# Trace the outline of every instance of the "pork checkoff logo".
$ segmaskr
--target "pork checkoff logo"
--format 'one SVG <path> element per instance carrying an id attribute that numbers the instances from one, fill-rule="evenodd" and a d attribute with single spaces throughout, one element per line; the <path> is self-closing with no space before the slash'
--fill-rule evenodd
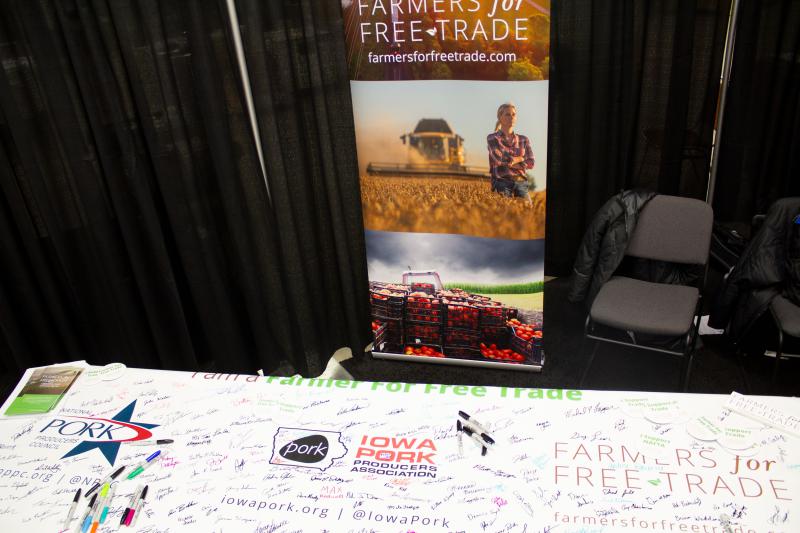
<path id="1" fill-rule="evenodd" d="M 98 449 L 113 467 L 121 443 L 148 439 L 152 436 L 151 429 L 159 426 L 155 424 L 131 421 L 136 405 L 136 399 L 111 418 L 75 416 L 61 416 L 50 420 L 40 429 L 38 437 L 46 442 L 38 445 L 46 447 L 61 447 L 56 444 L 48 446 L 48 442 L 62 443 L 67 442 L 71 443 L 80 440 L 78 444 L 65 454 L 62 459 Z"/>
<path id="2" fill-rule="evenodd" d="M 277 465 L 319 469 L 323 471 L 330 467 L 336 459 L 343 458 L 347 454 L 347 449 L 340 439 L 342 433 L 330 431 L 279 427 L 274 437 L 273 453 L 269 463 Z"/>

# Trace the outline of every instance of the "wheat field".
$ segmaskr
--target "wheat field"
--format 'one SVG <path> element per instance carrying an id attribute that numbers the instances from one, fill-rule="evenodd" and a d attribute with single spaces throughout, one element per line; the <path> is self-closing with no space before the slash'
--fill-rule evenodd
<path id="1" fill-rule="evenodd" d="M 482 237 L 522 240 L 523 239 L 544 239 L 546 191 L 531 193 L 532 205 L 517 198 L 507 198 L 491 191 L 488 181 L 433 177 L 381 177 L 361 175 L 361 193 L 365 228 L 370 230 L 433 233 L 451 233 Z"/>

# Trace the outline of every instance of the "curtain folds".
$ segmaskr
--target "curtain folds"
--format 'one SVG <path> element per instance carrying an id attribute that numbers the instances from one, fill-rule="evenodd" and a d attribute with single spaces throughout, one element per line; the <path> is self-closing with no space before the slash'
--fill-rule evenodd
<path id="1" fill-rule="evenodd" d="M 800 2 L 796 0 L 742 0 L 739 12 L 730 83 L 726 102 L 713 204 L 718 218 L 723 221 L 741 223 L 748 228 L 753 215 L 766 213 L 773 202 L 783 197 L 800 196 L 800 64 Z"/>
<path id="2" fill-rule="evenodd" d="M 264 2 L 260 0 L 235 0 L 265 163 L 268 186 L 279 235 L 280 256 L 292 300 L 309 302 L 307 306 L 293 308 L 295 323 L 307 325 L 296 336 L 303 352 L 313 348 L 314 336 L 362 339 L 361 330 L 369 323 L 368 310 L 360 304 L 368 299 L 364 236 L 349 80 L 346 67 L 341 8 L 339 0 L 309 0 L 278 2 Z M 344 314 L 341 309 L 353 309 L 359 313 Z"/>
<path id="3" fill-rule="evenodd" d="M 596 210 L 620 189 L 645 188 L 666 194 L 705 198 L 720 74 L 731 0 L 683 0 L 621 1 L 571 0 L 553 2 L 552 59 L 551 65 L 546 273 L 550 275 L 568 275 L 584 231 Z"/>
<path id="4" fill-rule="evenodd" d="M 3 3 L 0 7 L 0 181 L 4 197 L 0 205 L 0 353 L 6 367 L 18 368 L 77 358 L 99 363 L 118 360 L 134 366 L 243 372 L 273 368 L 286 359 L 301 373 L 317 374 L 334 349 L 348 345 L 359 351 L 369 340 L 363 233 L 341 235 L 361 219 L 355 194 L 356 217 L 334 211 L 337 203 L 324 201 L 337 193 L 336 187 L 358 178 L 339 163 L 327 161 L 311 166 L 303 184 L 292 181 L 282 194 L 319 200 L 312 210 L 297 209 L 290 219 L 267 194 L 249 124 L 224 2 L 77 0 Z M 302 117 L 309 122 L 331 120 L 330 136 L 342 125 L 309 108 Z M 300 131 L 282 130 L 281 145 L 304 144 Z M 308 242 L 308 235 L 285 225 L 292 220 L 298 227 L 323 228 L 317 240 Z M 302 49 L 286 62 L 308 63 Z M 347 135 L 338 135 L 339 150 L 347 150 Z"/>

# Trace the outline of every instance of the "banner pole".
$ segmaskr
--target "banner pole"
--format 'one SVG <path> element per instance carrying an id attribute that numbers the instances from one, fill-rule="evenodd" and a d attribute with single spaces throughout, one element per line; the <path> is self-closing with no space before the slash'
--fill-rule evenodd
<path id="1" fill-rule="evenodd" d="M 719 112 L 717 124 L 712 150 L 712 159 L 706 197 L 706 202 L 712 205 L 715 188 L 719 156 L 719 148 L 721 144 L 724 114 L 725 114 L 727 94 L 730 83 L 730 79 L 734 49 L 739 7 L 740 0 L 734 0 L 729 20 L 727 36 L 724 54 L 723 69 L 721 83 L 721 94 L 718 108 Z"/>

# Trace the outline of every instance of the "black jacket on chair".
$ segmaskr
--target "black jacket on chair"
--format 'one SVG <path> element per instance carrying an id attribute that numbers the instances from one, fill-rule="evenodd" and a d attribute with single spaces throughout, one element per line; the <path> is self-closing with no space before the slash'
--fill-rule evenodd
<path id="1" fill-rule="evenodd" d="M 711 312 L 709 326 L 720 329 L 726 329 L 733 342 L 738 341 L 767 309 L 774 298 L 781 294 L 800 305 L 795 299 L 800 295 L 800 282 L 797 251 L 800 247 L 800 232 L 794 221 L 800 212 L 800 197 L 779 199 L 770 207 L 763 225 L 748 245 L 736 265 L 727 278 Z"/>
<path id="2" fill-rule="evenodd" d="M 596 213 L 585 234 L 575 260 L 570 290 L 568 297 L 569 301 L 574 302 L 586 300 L 588 307 L 592 302 L 602 286 L 612 275 L 622 262 L 629 240 L 633 234 L 638 214 L 644 205 L 657 194 L 653 192 L 638 190 L 626 190 L 612 197 Z"/>

